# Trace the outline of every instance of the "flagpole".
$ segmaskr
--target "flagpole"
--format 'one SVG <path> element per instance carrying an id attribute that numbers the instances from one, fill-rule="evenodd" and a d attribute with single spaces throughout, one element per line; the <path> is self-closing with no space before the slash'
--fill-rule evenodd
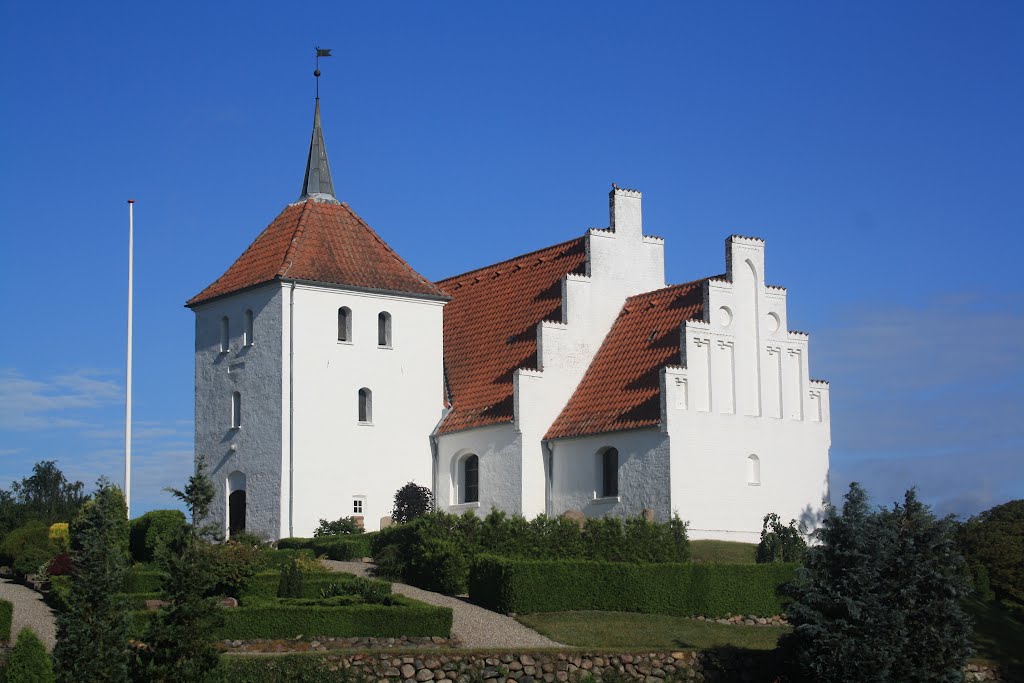
<path id="1" fill-rule="evenodd" d="M 128 270 L 127 339 L 126 366 L 126 409 L 125 432 L 125 469 L 124 486 L 126 509 L 130 520 L 131 482 L 131 439 L 132 417 L 132 358 L 133 328 L 133 211 L 134 199 L 128 199 L 129 215 Z"/>

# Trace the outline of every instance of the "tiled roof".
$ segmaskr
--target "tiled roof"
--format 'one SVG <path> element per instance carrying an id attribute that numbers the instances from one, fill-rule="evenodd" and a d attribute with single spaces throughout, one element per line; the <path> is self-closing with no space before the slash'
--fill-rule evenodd
<path id="1" fill-rule="evenodd" d="M 275 279 L 293 279 L 420 295 L 444 296 L 440 289 L 417 273 L 376 234 L 347 204 L 307 199 L 287 206 L 228 269 L 223 275 L 185 304 L 190 306 Z"/>
<path id="2" fill-rule="evenodd" d="M 660 423 L 660 371 L 664 366 L 680 364 L 681 325 L 689 319 L 703 319 L 703 279 L 689 283 L 671 286 L 631 297 L 627 300 L 573 395 L 546 434 L 545 439 L 561 438 L 653 426 Z"/>
<path id="3" fill-rule="evenodd" d="M 562 291 L 561 280 L 566 273 L 583 273 L 585 266 L 585 239 L 581 237 L 436 283 L 452 298 L 444 310 L 444 352 L 446 377 L 451 403 L 451 410 L 440 427 L 438 433 L 447 433 L 513 420 L 513 376 L 517 368 L 537 368 L 537 324 L 545 320 L 561 320 Z"/>

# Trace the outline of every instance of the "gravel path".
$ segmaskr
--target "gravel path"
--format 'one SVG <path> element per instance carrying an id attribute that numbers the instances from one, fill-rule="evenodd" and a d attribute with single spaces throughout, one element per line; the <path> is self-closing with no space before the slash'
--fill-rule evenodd
<path id="1" fill-rule="evenodd" d="M 43 602 L 40 594 L 24 586 L 5 579 L 0 582 L 0 598 L 10 601 L 14 606 L 11 633 L 12 646 L 22 628 L 27 627 L 31 628 L 51 652 L 56 641 L 54 616 L 52 610 Z"/>
<path id="2" fill-rule="evenodd" d="M 458 639 L 464 648 L 499 648 L 503 649 L 561 647 L 562 645 L 542 635 L 507 616 L 490 611 L 454 597 L 427 591 L 401 583 L 393 582 L 393 592 L 427 603 L 451 608 L 453 612 L 452 636 Z M 374 565 L 368 563 L 322 560 L 331 570 L 369 577 L 369 571 Z"/>

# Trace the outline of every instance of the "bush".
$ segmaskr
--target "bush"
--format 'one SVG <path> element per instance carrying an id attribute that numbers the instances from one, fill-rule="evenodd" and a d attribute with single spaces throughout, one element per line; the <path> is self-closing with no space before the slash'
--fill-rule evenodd
<path id="1" fill-rule="evenodd" d="M 11 636 L 11 628 L 13 612 L 13 604 L 6 600 L 0 600 L 0 641 L 5 643 L 9 641 Z"/>
<path id="2" fill-rule="evenodd" d="M 329 536 L 313 538 L 289 538 L 281 539 L 278 543 L 278 548 L 291 550 L 304 549 L 310 550 L 317 556 L 326 556 L 328 560 L 349 561 L 369 556 L 371 552 L 371 541 L 377 534 L 357 534 L 349 536 Z"/>
<path id="3" fill-rule="evenodd" d="M 350 575 L 320 570 L 322 571 L 304 573 L 302 595 L 296 597 L 309 598 L 321 597 L 323 590 L 333 583 L 345 587 L 359 585 L 358 581 L 369 581 L 375 586 L 375 590 L 389 594 L 391 590 L 391 583 L 374 579 L 364 579 Z M 281 573 L 276 571 L 267 571 L 256 574 L 248 583 L 241 599 L 243 605 L 250 597 L 262 597 L 271 598 L 277 596 L 278 587 L 281 579 Z M 346 592 L 359 592 L 352 588 Z"/>
<path id="4" fill-rule="evenodd" d="M 417 485 L 413 482 L 409 482 L 396 492 L 391 516 L 394 522 L 398 524 L 406 523 L 424 515 L 433 510 L 434 506 L 433 494 L 430 488 Z"/>
<path id="5" fill-rule="evenodd" d="M 51 683 L 55 680 L 52 660 L 44 645 L 34 632 L 24 627 L 18 635 L 16 643 L 9 657 L 4 680 L 8 683 Z"/>
<path id="6" fill-rule="evenodd" d="M 335 521 L 329 521 L 325 519 L 320 519 L 318 528 L 314 532 L 314 537 L 318 538 L 345 535 L 351 535 L 364 533 L 363 527 L 358 525 L 352 516 L 341 518 Z"/>
<path id="7" fill-rule="evenodd" d="M 689 543 L 684 522 L 676 518 L 667 523 L 650 523 L 641 518 L 628 519 L 608 518 L 588 520 L 583 530 L 572 520 L 540 516 L 530 521 L 494 510 L 483 520 L 469 512 L 460 517 L 436 511 L 406 524 L 395 525 L 379 532 L 372 541 L 372 550 L 380 575 L 431 590 L 458 593 L 466 590 L 469 565 L 482 553 L 527 559 L 578 559 L 623 562 L 683 562 L 689 559 Z"/>
<path id="8" fill-rule="evenodd" d="M 802 534 L 797 527 L 795 519 L 791 521 L 787 527 L 783 525 L 778 515 L 774 513 L 770 513 L 764 516 L 760 540 L 755 553 L 755 559 L 757 563 L 783 562 L 801 562 L 807 546 Z"/>
<path id="9" fill-rule="evenodd" d="M 266 552 L 257 547 L 228 542 L 227 543 L 208 546 L 207 550 L 216 581 L 207 596 L 228 596 L 236 598 L 240 597 L 246 584 L 254 574 L 266 565 Z"/>
<path id="10" fill-rule="evenodd" d="M 299 567 L 297 560 L 293 560 L 292 562 L 282 568 L 280 574 L 280 579 L 277 591 L 277 597 L 282 598 L 301 598 L 304 594 L 303 570 Z"/>
<path id="11" fill-rule="evenodd" d="M 69 553 L 65 552 L 54 557 L 47 566 L 46 572 L 49 577 L 62 576 L 71 575 L 74 571 L 75 567 L 73 559 Z"/>
<path id="12" fill-rule="evenodd" d="M 716 617 L 732 614 L 767 616 L 783 613 L 785 600 L 778 589 L 794 577 L 795 566 L 787 564 L 754 565 L 696 564 L 641 564 L 569 560 L 539 561 L 512 559 L 484 555 L 474 561 L 470 574 L 469 595 L 472 602 L 498 612 L 537 612 L 590 610 L 627 611 L 684 616 L 702 615 Z"/>
<path id="13" fill-rule="evenodd" d="M 984 565 L 987 570 L 991 586 L 997 597 L 1024 605 L 1024 500 L 1015 500 L 994 507 L 969 520 L 959 530 L 959 544 L 970 563 Z"/>
<path id="14" fill-rule="evenodd" d="M 41 566 L 50 560 L 56 553 L 56 549 L 49 537 L 49 526 L 43 522 L 33 521 L 13 530 L 5 537 L 0 545 L 0 559 L 11 565 L 16 574 L 28 575 L 35 574 Z"/>
<path id="15" fill-rule="evenodd" d="M 176 534 L 180 533 L 186 522 L 185 515 L 179 510 L 153 510 L 131 521 L 130 534 L 130 548 L 132 559 L 136 562 L 144 563 L 151 562 L 156 558 L 157 553 L 161 551 Z"/>
<path id="16" fill-rule="evenodd" d="M 162 571 L 131 568 L 127 574 L 124 593 L 146 593 L 160 591 L 165 575 Z"/>
<path id="17" fill-rule="evenodd" d="M 70 541 L 69 524 L 66 522 L 59 522 L 51 525 L 49 529 L 49 539 L 53 547 L 59 552 L 66 553 L 70 546 Z"/>
<path id="18" fill-rule="evenodd" d="M 59 613 L 67 610 L 68 606 L 68 599 L 70 592 L 70 576 L 63 575 L 50 577 L 50 582 L 51 586 L 50 591 L 44 594 L 44 600 L 47 605 Z"/>
<path id="19" fill-rule="evenodd" d="M 954 523 L 951 518 L 938 519 L 908 490 L 904 504 L 872 512 L 863 489 L 854 482 L 845 497 L 842 513 L 830 508 L 815 535 L 820 545 L 809 548 L 797 580 L 788 588 L 793 598 L 787 614 L 795 629 L 782 640 L 795 679 L 821 681 L 962 681 L 964 663 L 969 655 L 970 624 L 960 604 L 969 591 L 963 559 L 954 543 Z"/>
<path id="20" fill-rule="evenodd" d="M 979 563 L 973 564 L 968 567 L 969 580 L 974 593 L 981 600 L 985 602 L 992 602 L 995 598 L 995 594 L 991 587 L 988 571 L 985 565 Z"/>

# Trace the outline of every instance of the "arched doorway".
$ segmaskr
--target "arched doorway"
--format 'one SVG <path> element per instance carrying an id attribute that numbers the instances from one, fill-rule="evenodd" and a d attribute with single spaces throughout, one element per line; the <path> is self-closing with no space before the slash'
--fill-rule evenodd
<path id="1" fill-rule="evenodd" d="M 228 537 L 246 531 L 246 510 L 247 506 L 246 477 L 242 472 L 233 472 L 228 479 L 228 487 L 229 491 L 228 502 Z"/>

